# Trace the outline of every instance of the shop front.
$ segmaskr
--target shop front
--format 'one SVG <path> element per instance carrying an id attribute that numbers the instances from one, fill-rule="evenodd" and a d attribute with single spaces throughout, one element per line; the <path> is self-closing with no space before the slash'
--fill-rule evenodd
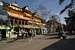
<path id="1" fill-rule="evenodd" d="M 7 35 L 6 37 L 8 30 L 11 28 L 5 25 L 1 25 L 0 28 L 1 39 L 7 39 Z"/>

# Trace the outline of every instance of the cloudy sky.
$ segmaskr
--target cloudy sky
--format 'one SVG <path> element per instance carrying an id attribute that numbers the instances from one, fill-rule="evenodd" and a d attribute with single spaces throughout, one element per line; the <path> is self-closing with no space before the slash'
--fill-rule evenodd
<path id="1" fill-rule="evenodd" d="M 26 5 L 26 2 L 27 2 L 28 5 L 29 5 L 30 10 L 32 10 L 32 11 L 38 11 L 38 12 L 41 11 L 43 14 L 44 15 L 44 19 L 46 19 L 47 20 L 49 16 L 53 14 L 59 14 L 60 11 L 65 8 L 64 8 L 68 4 L 70 3 L 70 0 L 67 0 L 61 5 L 58 4 L 58 0 L 28 0 L 26 1 L 26 0 L 16 0 L 18 5 L 21 7 L 24 7 Z M 64 12 L 62 15 L 59 15 L 60 19 L 62 23 L 66 23 L 64 22 L 64 17 L 66 17 L 67 16 L 67 11 Z M 8 2 L 9 3 L 12 2 L 12 0 L 5 0 L 5 2 Z M 44 13 L 44 12 L 46 12 Z M 46 13 L 46 14 L 45 14 Z"/>

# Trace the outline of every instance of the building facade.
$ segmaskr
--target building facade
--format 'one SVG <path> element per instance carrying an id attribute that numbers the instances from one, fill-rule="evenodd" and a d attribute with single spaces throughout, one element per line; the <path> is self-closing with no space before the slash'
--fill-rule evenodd
<path id="1" fill-rule="evenodd" d="M 7 22 L 5 23 L 7 23 L 6 28 L 8 24 L 9 29 L 6 34 L 6 37 L 11 38 L 15 38 L 20 35 L 21 30 L 23 30 L 25 32 L 30 32 L 30 30 L 33 35 L 39 34 L 43 34 L 46 33 L 46 27 L 44 26 L 46 26 L 45 22 L 41 22 L 44 20 L 39 16 L 37 15 L 33 15 L 33 14 L 28 8 L 28 7 L 21 8 L 15 3 L 11 3 L 13 4 L 5 4 L 3 7 L 3 8 L 6 12 L 8 14 L 7 18 Z M 21 32 L 21 34 L 22 34 L 22 33 Z"/>

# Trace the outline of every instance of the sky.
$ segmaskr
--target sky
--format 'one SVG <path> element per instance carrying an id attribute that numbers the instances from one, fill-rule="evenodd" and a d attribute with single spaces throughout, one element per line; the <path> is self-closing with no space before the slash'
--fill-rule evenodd
<path id="1" fill-rule="evenodd" d="M 68 13 L 67 10 L 62 14 L 60 16 L 59 14 L 62 9 L 64 9 L 64 7 L 70 3 L 70 0 L 63 1 L 65 2 L 61 4 L 63 5 L 59 5 L 58 0 L 27 0 L 27 4 L 29 5 L 29 9 L 32 11 L 39 11 L 37 12 L 42 11 L 41 13 L 45 12 L 44 13 L 43 17 L 44 16 L 43 18 L 47 20 L 49 19 L 49 16 L 54 14 L 57 15 L 55 14 L 59 15 L 61 22 L 61 23 L 65 23 L 64 18 L 65 17 L 69 16 L 66 14 Z M 24 7 L 26 5 L 26 1 L 24 0 L 16 0 L 18 5 L 21 7 Z M 4 0 L 4 1 L 9 3 L 13 1 L 11 0 Z"/>

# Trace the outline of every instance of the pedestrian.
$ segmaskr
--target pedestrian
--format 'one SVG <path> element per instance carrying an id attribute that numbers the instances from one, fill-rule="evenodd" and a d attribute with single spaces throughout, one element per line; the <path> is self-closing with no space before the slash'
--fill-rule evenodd
<path id="1" fill-rule="evenodd" d="M 32 34 L 31 29 L 28 33 L 29 37 L 30 42 L 32 39 Z"/>
<path id="2" fill-rule="evenodd" d="M 23 40 L 24 36 L 24 30 L 22 28 L 21 31 L 22 36 L 21 36 Z"/>
<path id="3" fill-rule="evenodd" d="M 63 32 L 62 31 L 58 33 L 58 37 L 61 39 L 65 39 L 67 37 L 65 37 Z"/>
<path id="4" fill-rule="evenodd" d="M 25 32 L 25 36 L 27 39 L 28 35 L 28 32 L 26 30 Z"/>

